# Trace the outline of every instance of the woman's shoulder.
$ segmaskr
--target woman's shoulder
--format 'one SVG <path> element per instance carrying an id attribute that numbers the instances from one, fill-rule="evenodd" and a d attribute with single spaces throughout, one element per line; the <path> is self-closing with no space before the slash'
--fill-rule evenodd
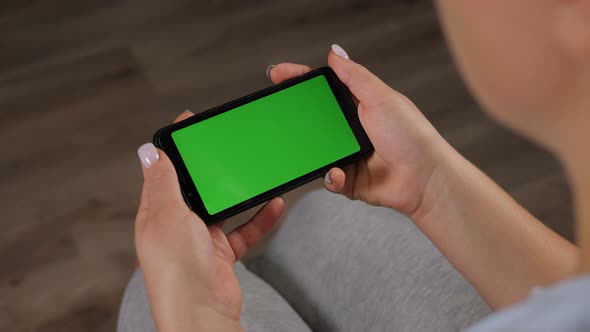
<path id="1" fill-rule="evenodd" d="M 468 332 L 526 331 L 561 331 L 565 332 L 590 331 L 590 275 L 586 275 L 567 280 L 549 288 L 538 288 L 532 291 L 530 297 L 524 302 L 496 313 L 469 328 Z"/>

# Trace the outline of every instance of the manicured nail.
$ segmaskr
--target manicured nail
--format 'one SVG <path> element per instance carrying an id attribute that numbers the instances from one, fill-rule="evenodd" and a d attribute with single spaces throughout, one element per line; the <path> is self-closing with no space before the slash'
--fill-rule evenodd
<path id="1" fill-rule="evenodd" d="M 267 78 L 270 78 L 268 79 L 272 78 L 270 76 L 270 71 L 273 70 L 271 69 L 275 67 L 274 63 L 273 65 L 269 65 L 266 70 L 266 74 Z"/>
<path id="2" fill-rule="evenodd" d="M 143 166 L 147 169 L 148 169 L 156 163 L 159 159 L 158 151 L 157 150 L 155 146 L 151 143 L 147 143 L 143 145 L 138 149 L 138 155 L 141 162 Z"/>
<path id="3" fill-rule="evenodd" d="M 328 184 L 332 184 L 332 180 L 330 179 L 329 172 L 325 174 L 324 178 L 324 182 Z"/>
<path id="4" fill-rule="evenodd" d="M 192 116 L 195 115 L 193 112 L 187 109 L 188 110 L 183 111 L 186 113 Z"/>
<path id="5" fill-rule="evenodd" d="M 350 59 L 350 58 L 347 53 L 342 47 L 337 44 L 332 44 L 331 47 L 332 51 L 337 55 L 342 58 L 346 59 Z"/>

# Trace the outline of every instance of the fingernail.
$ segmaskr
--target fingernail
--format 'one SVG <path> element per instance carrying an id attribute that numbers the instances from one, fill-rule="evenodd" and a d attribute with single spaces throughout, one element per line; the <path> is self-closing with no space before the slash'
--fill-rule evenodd
<path id="1" fill-rule="evenodd" d="M 193 115 L 195 115 L 193 112 L 187 109 L 188 110 L 183 111 L 186 113 L 192 116 Z"/>
<path id="2" fill-rule="evenodd" d="M 266 74 L 267 78 L 271 79 L 269 78 L 272 78 L 270 76 L 270 71 L 276 66 L 273 64 L 271 65 L 269 65 L 266 70 Z"/>
<path id="3" fill-rule="evenodd" d="M 143 145 L 138 149 L 138 155 L 141 162 L 143 166 L 147 169 L 148 169 L 156 163 L 159 159 L 158 151 L 157 150 L 155 146 L 151 143 L 147 143 Z"/>
<path id="4" fill-rule="evenodd" d="M 332 184 L 332 180 L 330 179 L 329 172 L 325 174 L 324 178 L 324 182 L 328 184 Z"/>
<path id="5" fill-rule="evenodd" d="M 350 58 L 347 53 L 342 47 L 337 44 L 332 44 L 331 47 L 332 51 L 337 55 L 342 58 L 346 59 L 350 59 Z"/>

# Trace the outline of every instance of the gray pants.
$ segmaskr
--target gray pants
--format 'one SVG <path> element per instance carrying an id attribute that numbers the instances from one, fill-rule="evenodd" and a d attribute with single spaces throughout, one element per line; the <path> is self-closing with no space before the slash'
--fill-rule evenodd
<path id="1" fill-rule="evenodd" d="M 352 201 L 319 188 L 304 193 L 300 190 L 286 196 L 289 208 L 281 226 L 264 247 L 235 268 L 245 298 L 241 321 L 245 331 L 458 331 L 485 316 L 491 311 L 475 291 L 406 217 L 390 209 L 372 207 L 357 201 Z M 129 282 L 121 308 L 118 327 L 120 332 L 143 331 L 155 331 L 144 286 L 142 273 L 139 269 Z"/>

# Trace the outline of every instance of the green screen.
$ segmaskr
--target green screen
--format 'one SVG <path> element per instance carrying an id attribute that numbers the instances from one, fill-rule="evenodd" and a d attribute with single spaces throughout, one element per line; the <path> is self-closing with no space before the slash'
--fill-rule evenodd
<path id="1" fill-rule="evenodd" d="M 172 133 L 172 137 L 209 214 L 214 214 L 299 177 L 335 161 L 359 151 L 360 147 L 325 77 L 319 76 L 179 130 Z"/>

